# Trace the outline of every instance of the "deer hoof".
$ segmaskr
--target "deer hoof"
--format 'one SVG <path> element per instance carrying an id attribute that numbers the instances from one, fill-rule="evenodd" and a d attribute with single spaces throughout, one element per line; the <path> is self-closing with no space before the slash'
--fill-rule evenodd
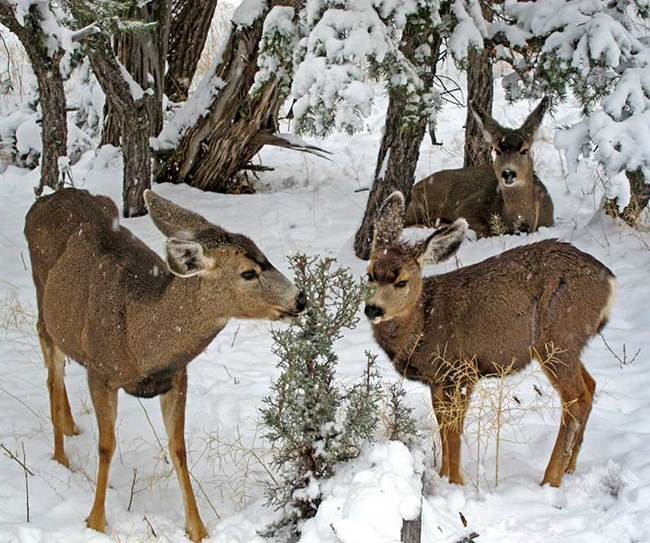
<path id="1" fill-rule="evenodd" d="M 201 543 L 201 541 L 209 535 L 205 527 L 201 522 L 198 526 L 190 527 L 186 527 L 186 534 L 193 543 Z"/>

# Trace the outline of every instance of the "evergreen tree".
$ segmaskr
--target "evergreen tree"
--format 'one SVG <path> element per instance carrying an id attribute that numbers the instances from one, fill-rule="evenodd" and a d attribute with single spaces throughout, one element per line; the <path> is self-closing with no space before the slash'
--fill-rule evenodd
<path id="1" fill-rule="evenodd" d="M 292 268 L 296 275 L 296 285 L 306 292 L 309 310 L 287 329 L 273 331 L 274 346 L 272 350 L 279 359 L 280 376 L 271 386 L 272 392 L 264 401 L 265 406 L 262 410 L 267 439 L 274 445 L 273 467 L 280 473 L 275 483 L 266 491 L 270 502 L 285 510 L 283 518 L 268 529 L 266 535 L 281 535 L 290 540 L 299 533 L 298 521 L 314 516 L 321 500 L 321 483 L 332 475 L 336 465 L 357 456 L 362 443 L 372 437 L 378 421 L 378 407 L 381 397 L 381 388 L 375 362 L 376 357 L 366 352 L 367 364 L 362 381 L 345 390 L 336 381 L 335 374 L 338 357 L 333 346 L 344 330 L 354 328 L 358 320 L 357 313 L 361 299 L 361 289 L 347 269 L 333 268 L 335 260 L 310 258 L 299 254 L 292 259 Z"/>

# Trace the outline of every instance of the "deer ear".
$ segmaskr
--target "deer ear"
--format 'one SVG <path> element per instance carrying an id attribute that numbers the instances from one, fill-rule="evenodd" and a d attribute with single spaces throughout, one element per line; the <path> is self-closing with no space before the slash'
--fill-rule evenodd
<path id="1" fill-rule="evenodd" d="M 545 96 L 533 111 L 532 111 L 524 122 L 519 130 L 523 137 L 530 141 L 532 140 L 543 119 L 544 115 L 548 109 L 551 102 L 549 97 Z"/>
<path id="2" fill-rule="evenodd" d="M 144 191 L 144 199 L 148 210 L 155 226 L 168 238 L 177 237 L 188 239 L 193 238 L 199 231 L 209 227 L 214 228 L 215 226 L 200 215 L 177 205 L 150 190 Z"/>
<path id="3" fill-rule="evenodd" d="M 461 218 L 450 225 L 445 226 L 439 229 L 428 238 L 415 246 L 416 258 L 421 267 L 423 267 L 429 264 L 434 264 L 446 260 L 455 254 L 458 250 L 464 238 L 468 226 L 466 220 Z"/>
<path id="4" fill-rule="evenodd" d="M 398 240 L 403 229 L 405 203 L 403 194 L 399 191 L 395 191 L 388 196 L 381 206 L 374 224 L 374 232 L 372 248 L 373 253 L 379 247 L 387 246 Z"/>
<path id="5" fill-rule="evenodd" d="M 496 145 L 501 139 L 505 130 L 500 124 L 473 102 L 470 102 L 470 110 L 481 130 L 486 141 L 491 145 Z"/>
<path id="6" fill-rule="evenodd" d="M 205 255 L 202 245 L 194 241 L 182 240 L 171 238 L 164 243 L 164 250 L 168 266 L 171 272 L 176 275 L 182 277 L 190 277 L 201 273 L 210 267 L 210 260 Z"/>

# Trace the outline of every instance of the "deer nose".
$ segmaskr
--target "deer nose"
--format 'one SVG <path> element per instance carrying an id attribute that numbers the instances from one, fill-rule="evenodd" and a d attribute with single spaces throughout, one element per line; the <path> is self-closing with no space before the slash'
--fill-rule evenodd
<path id="1" fill-rule="evenodd" d="M 298 295 L 296 299 L 296 310 L 300 313 L 302 313 L 307 307 L 307 299 L 304 291 L 301 291 Z"/>
<path id="2" fill-rule="evenodd" d="M 373 320 L 380 317 L 384 315 L 384 310 L 381 308 L 375 305 L 366 305 L 365 309 L 364 310 L 365 315 L 371 320 Z"/>
<path id="3" fill-rule="evenodd" d="M 506 185 L 511 185 L 509 184 L 515 183 L 514 182 L 516 178 L 516 172 L 512 170 L 507 169 L 502 171 L 502 177 Z"/>

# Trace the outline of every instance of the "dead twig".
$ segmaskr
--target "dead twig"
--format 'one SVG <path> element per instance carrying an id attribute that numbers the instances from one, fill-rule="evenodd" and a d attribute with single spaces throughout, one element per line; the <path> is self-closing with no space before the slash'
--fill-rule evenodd
<path id="1" fill-rule="evenodd" d="M 147 524 L 152 533 L 153 537 L 157 537 L 157 535 L 152 525 L 148 519 L 146 515 L 144 515 L 143 518 Z"/>
<path id="2" fill-rule="evenodd" d="M 4 444 L 0 444 L 0 448 L 2 448 L 9 457 L 11 459 L 15 461 L 22 467 L 24 471 L 30 475 L 34 476 L 35 475 L 26 465 L 24 461 L 22 461 L 13 454 Z M 23 454 L 24 452 L 24 444 L 23 446 Z"/>
<path id="3" fill-rule="evenodd" d="M 619 363 L 621 367 L 628 365 L 633 363 L 641 352 L 641 348 L 638 349 L 632 358 L 628 362 L 626 350 L 626 346 L 624 343 L 622 348 L 623 350 L 623 358 L 620 357 L 610 346 L 605 339 L 604 335 L 600 332 L 599 335 L 606 347 Z"/>
<path id="4" fill-rule="evenodd" d="M 137 475 L 137 468 L 133 468 L 133 477 L 130 492 L 129 502 L 126 510 L 130 512 L 133 500 L 136 481 Z"/>

